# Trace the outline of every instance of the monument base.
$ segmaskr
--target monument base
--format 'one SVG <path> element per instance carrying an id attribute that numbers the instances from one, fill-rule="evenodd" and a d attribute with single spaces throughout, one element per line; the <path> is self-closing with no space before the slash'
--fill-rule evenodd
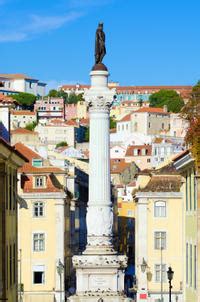
<path id="1" fill-rule="evenodd" d="M 73 264 L 76 269 L 77 283 L 76 295 L 72 296 L 68 298 L 70 302 L 83 302 L 87 301 L 94 302 L 113 302 L 132 301 L 129 299 L 125 296 L 123 291 L 124 287 L 124 275 L 123 270 L 126 266 L 127 261 L 127 257 L 123 255 L 85 255 L 75 256 L 73 258 Z"/>

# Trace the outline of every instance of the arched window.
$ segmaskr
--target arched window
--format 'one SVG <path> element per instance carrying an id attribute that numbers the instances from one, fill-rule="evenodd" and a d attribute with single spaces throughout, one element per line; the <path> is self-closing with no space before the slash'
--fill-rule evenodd
<path id="1" fill-rule="evenodd" d="M 166 202 L 164 201 L 156 201 L 154 204 L 154 217 L 166 217 Z"/>

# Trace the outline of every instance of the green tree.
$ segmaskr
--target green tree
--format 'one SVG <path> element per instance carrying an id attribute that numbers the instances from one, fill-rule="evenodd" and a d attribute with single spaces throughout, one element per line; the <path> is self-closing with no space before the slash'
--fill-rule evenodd
<path id="1" fill-rule="evenodd" d="M 56 144 L 56 149 L 60 147 L 68 146 L 67 142 L 63 141 Z"/>
<path id="2" fill-rule="evenodd" d="M 161 108 L 166 105 L 168 110 L 168 111 L 176 113 L 180 112 L 183 106 L 184 106 L 184 102 L 180 95 L 175 91 L 173 90 L 161 90 L 151 95 L 149 99 L 150 101 L 150 107 L 159 107 Z"/>
<path id="3" fill-rule="evenodd" d="M 85 136 L 84 140 L 85 142 L 89 142 L 89 128 L 88 126 L 85 132 Z"/>
<path id="4" fill-rule="evenodd" d="M 26 129 L 32 131 L 34 130 L 37 125 L 37 122 L 33 121 L 33 122 L 27 124 L 25 128 Z"/>
<path id="5" fill-rule="evenodd" d="M 69 94 L 67 98 L 66 103 L 71 104 L 76 104 L 80 101 L 83 101 L 83 94 L 79 94 L 77 95 L 74 93 L 70 93 L 72 94 Z"/>
<path id="6" fill-rule="evenodd" d="M 35 103 L 36 99 L 36 96 L 32 94 L 28 93 L 21 92 L 18 94 L 11 95 L 11 97 L 15 99 L 20 105 L 27 106 L 31 106 Z"/>
<path id="7" fill-rule="evenodd" d="M 116 128 L 116 120 L 114 120 L 111 116 L 110 119 L 110 129 L 112 129 Z"/>
<path id="8" fill-rule="evenodd" d="M 53 89 L 49 91 L 48 96 L 51 97 L 57 97 L 58 93 L 58 91 L 54 89 Z"/>

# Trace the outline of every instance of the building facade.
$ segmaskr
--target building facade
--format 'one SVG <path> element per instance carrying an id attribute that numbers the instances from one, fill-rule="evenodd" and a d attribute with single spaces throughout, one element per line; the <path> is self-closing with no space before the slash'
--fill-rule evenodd
<path id="1" fill-rule="evenodd" d="M 24 74 L 0 74 L 0 92 L 6 95 L 13 94 L 21 92 L 24 92 L 33 94 L 37 96 L 45 96 L 45 90 L 46 84 L 38 80 Z"/>
<path id="2" fill-rule="evenodd" d="M 12 130 L 18 128 L 23 128 L 27 126 L 29 124 L 37 121 L 37 117 L 35 113 L 27 110 L 12 110 L 10 116 L 10 129 Z"/>
<path id="3" fill-rule="evenodd" d="M 177 170 L 182 176 L 182 184 L 181 189 L 183 197 L 184 223 L 184 228 L 183 232 L 184 236 L 183 249 L 183 268 L 184 272 L 183 277 L 184 301 L 186 302 L 195 301 L 193 302 L 199 301 L 198 290 L 198 277 L 199 273 L 198 269 L 199 265 L 198 250 L 198 226 L 197 213 L 198 209 L 197 204 L 197 196 L 198 192 L 195 166 L 195 162 L 188 150 L 184 151 L 174 160 L 174 164 Z"/>
<path id="4" fill-rule="evenodd" d="M 184 216 L 182 195 L 181 190 L 181 177 L 174 168 L 169 166 L 162 169 L 150 175 L 148 181 L 146 177 L 147 184 L 140 188 L 135 194 L 136 208 L 136 257 L 137 301 L 147 301 L 156 302 L 161 301 L 165 302 L 169 301 L 169 288 L 167 274 L 168 267 L 171 266 L 174 272 L 174 277 L 172 281 L 172 301 L 187 301 L 183 299 L 184 286 L 183 280 L 184 264 L 183 250 L 184 238 L 183 232 L 184 228 L 183 220 Z M 176 231 L 173 230 L 175 226 Z"/>
<path id="5" fill-rule="evenodd" d="M 29 158 L 29 162 L 18 170 L 18 179 L 20 180 L 18 185 L 19 203 L 18 217 L 19 225 L 18 229 L 19 243 L 18 247 L 20 264 L 18 272 L 19 284 L 19 301 L 30 302 L 36 301 L 39 302 L 51 302 L 64 301 L 65 291 L 64 283 L 65 279 L 64 266 L 65 268 L 65 217 L 66 195 L 65 190 L 66 186 L 65 181 L 65 171 L 59 168 L 44 165 L 43 159 L 36 153 L 19 142 L 14 147 Z"/>
<path id="6" fill-rule="evenodd" d="M 18 300 L 17 294 L 18 292 L 18 280 L 17 276 L 18 260 L 17 248 L 18 246 L 18 237 L 17 230 L 18 226 L 17 213 L 17 169 L 25 163 L 26 159 L 22 155 L 0 138 L 0 186 L 1 190 L 0 199 L 0 224 L 1 222 L 0 231 L 0 301 L 17 302 Z"/>

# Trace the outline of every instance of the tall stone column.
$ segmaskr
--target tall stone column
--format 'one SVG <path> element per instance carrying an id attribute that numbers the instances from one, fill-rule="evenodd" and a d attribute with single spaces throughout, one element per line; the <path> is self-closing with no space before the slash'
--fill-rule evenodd
<path id="1" fill-rule="evenodd" d="M 70 297 L 70 301 L 86 301 L 95 302 L 99 301 L 108 302 L 130 301 L 125 296 L 123 292 L 124 288 L 124 275 L 123 270 L 126 266 L 127 261 L 126 256 L 118 255 L 114 249 L 112 244 L 113 226 L 113 212 L 111 198 L 110 160 L 109 123 L 109 115 L 110 107 L 112 103 L 115 91 L 108 88 L 108 71 L 104 64 L 96 64 L 90 74 L 91 78 L 91 88 L 85 92 L 84 97 L 89 106 L 90 128 L 90 152 L 89 175 L 89 197 L 87 215 L 87 244 L 86 249 L 81 256 L 73 256 L 73 264 L 76 269 L 77 282 L 76 291 L 76 295 Z"/>
<path id="2" fill-rule="evenodd" d="M 95 254 L 98 249 L 98 253 L 113 253 L 112 242 L 113 210 L 112 211 L 111 194 L 110 163 L 109 130 L 109 114 L 115 91 L 109 89 L 107 86 L 108 70 L 95 70 L 90 73 L 91 79 L 91 89 L 85 93 L 85 98 L 89 106 L 90 128 L 90 152 L 89 175 L 89 197 L 87 217 L 87 229 L 88 235 L 87 239 L 88 243 L 85 253 L 93 253 L 95 248 Z"/>

